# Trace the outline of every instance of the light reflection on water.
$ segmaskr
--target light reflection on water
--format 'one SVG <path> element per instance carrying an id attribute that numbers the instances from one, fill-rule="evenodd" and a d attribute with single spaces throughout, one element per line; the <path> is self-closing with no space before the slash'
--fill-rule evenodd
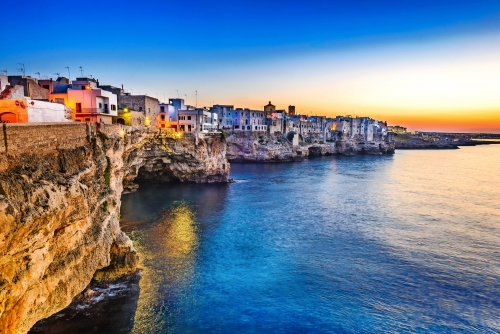
<path id="1" fill-rule="evenodd" d="M 197 227 L 193 210 L 185 203 L 178 203 L 164 213 L 160 219 L 152 224 L 149 229 L 147 239 L 138 231 L 132 232 L 135 237 L 142 241 L 137 243 L 137 249 L 141 257 L 140 265 L 143 269 L 142 278 L 140 282 L 141 292 L 134 321 L 135 325 L 131 333 L 158 333 L 171 322 L 171 318 L 175 317 L 176 311 L 173 303 L 177 296 L 181 295 L 185 298 L 192 298 L 186 288 L 192 284 L 191 280 L 194 276 L 195 264 L 195 258 L 198 242 Z M 139 230 L 147 227 L 141 226 L 136 226 Z M 158 304 L 159 295 L 163 300 Z M 166 311 L 168 316 L 164 317 Z"/>

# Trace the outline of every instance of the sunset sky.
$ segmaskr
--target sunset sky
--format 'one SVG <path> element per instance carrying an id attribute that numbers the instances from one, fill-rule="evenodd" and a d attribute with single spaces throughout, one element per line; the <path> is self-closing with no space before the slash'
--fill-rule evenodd
<path id="1" fill-rule="evenodd" d="M 11 2 L 2 17 L 3 27 L 0 57 L 0 70 L 7 69 L 9 75 L 18 74 L 19 63 L 25 63 L 27 75 L 55 77 L 57 72 L 67 76 L 66 66 L 70 66 L 72 79 L 80 75 L 79 66 L 84 68 L 83 74 L 98 78 L 101 84 L 121 85 L 134 94 L 147 94 L 164 100 L 178 95 L 194 106 L 198 90 L 197 106 L 207 106 L 218 103 L 260 109 L 271 100 L 280 110 L 294 104 L 299 112 L 311 115 L 364 115 L 405 126 L 412 130 L 432 130 L 466 132 L 500 132 L 500 1 L 426 1 L 187 1 L 146 1 L 139 2 L 123 1 L 101 3 L 93 2 Z"/>

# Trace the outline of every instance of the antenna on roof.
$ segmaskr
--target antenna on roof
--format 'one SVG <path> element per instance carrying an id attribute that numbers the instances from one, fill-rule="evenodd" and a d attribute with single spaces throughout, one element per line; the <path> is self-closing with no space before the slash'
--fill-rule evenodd
<path id="1" fill-rule="evenodd" d="M 1 71 L 0 72 L 5 73 L 6 77 L 8 75 L 7 72 L 8 74 L 7 69 Z"/>
<path id="2" fill-rule="evenodd" d="M 59 77 L 60 77 L 60 73 L 58 72 L 52 74 L 58 75 L 56 76 Z"/>
<path id="3" fill-rule="evenodd" d="M 179 98 L 179 94 L 178 90 L 176 90 L 177 94 L 178 99 Z"/>
<path id="4" fill-rule="evenodd" d="M 186 98 L 185 103 L 187 106 L 187 95 L 185 94 L 184 95 Z"/>
<path id="5" fill-rule="evenodd" d="M 92 79 L 93 79 L 93 76 L 91 75 L 87 75 Z"/>
<path id="6" fill-rule="evenodd" d="M 22 63 L 17 63 L 23 66 L 19 69 L 16 69 L 24 74 L 22 75 L 25 76 L 25 65 Z"/>
<path id="7" fill-rule="evenodd" d="M 41 73 L 39 72 L 34 73 L 37 74 L 38 74 L 40 80 Z"/>
<path id="8" fill-rule="evenodd" d="M 64 67 L 68 69 L 68 83 L 70 80 L 70 70 L 69 66 Z"/>
<path id="9" fill-rule="evenodd" d="M 83 70 L 82 66 L 79 66 L 81 74 L 82 79 L 83 77 Z"/>
<path id="10" fill-rule="evenodd" d="M 197 109 L 197 91 L 196 89 L 195 93 L 196 99 L 195 106 Z"/>

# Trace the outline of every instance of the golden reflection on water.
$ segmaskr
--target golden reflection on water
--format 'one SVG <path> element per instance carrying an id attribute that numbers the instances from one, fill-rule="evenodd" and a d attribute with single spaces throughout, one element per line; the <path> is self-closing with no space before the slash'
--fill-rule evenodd
<path id="1" fill-rule="evenodd" d="M 181 293 L 184 288 L 189 286 L 194 273 L 195 263 L 195 257 L 199 239 L 195 216 L 193 210 L 187 205 L 183 203 L 172 208 L 158 221 L 154 223 L 152 227 L 146 230 L 142 228 L 135 231 L 135 238 L 139 242 L 134 242 L 140 258 L 140 266 L 143 270 L 140 282 L 140 296 L 134 320 L 134 326 L 131 333 L 156 333 L 167 327 L 171 319 L 162 315 L 169 314 L 173 316 L 177 313 L 173 304 L 177 298 L 186 298 L 185 294 Z"/>

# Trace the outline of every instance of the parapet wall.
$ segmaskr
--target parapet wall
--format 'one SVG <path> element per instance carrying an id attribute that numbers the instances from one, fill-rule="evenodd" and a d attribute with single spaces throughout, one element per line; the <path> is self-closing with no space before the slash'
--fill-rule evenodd
<path id="1" fill-rule="evenodd" d="M 0 136 L 0 153 L 21 153 L 25 151 L 36 153 L 41 150 L 47 150 L 59 148 L 73 148 L 87 144 L 87 132 L 88 126 L 84 123 L 17 123 L 15 124 L 2 124 L 2 132 Z"/>

